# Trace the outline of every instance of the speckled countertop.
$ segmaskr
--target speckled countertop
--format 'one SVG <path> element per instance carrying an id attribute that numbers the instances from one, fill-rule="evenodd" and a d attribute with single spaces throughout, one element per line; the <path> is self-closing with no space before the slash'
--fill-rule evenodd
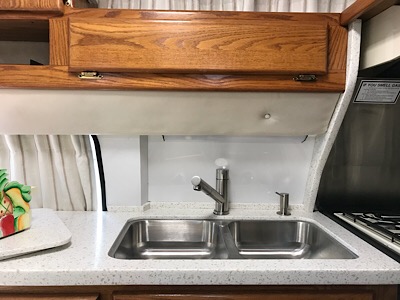
<path id="1" fill-rule="evenodd" d="M 241 284 L 269 285 L 276 284 L 400 284 L 400 264 L 391 259 L 329 219 L 318 213 L 293 212 L 291 217 L 280 217 L 272 210 L 232 209 L 229 216 L 217 218 L 238 219 L 302 219 L 317 223 L 360 257 L 356 259 L 344 260 L 337 259 L 283 260 L 276 259 L 264 260 L 120 260 L 109 257 L 107 253 L 127 219 L 144 217 L 159 218 L 215 218 L 210 209 L 162 209 L 158 208 L 140 212 L 56 212 L 72 234 L 72 241 L 67 245 L 6 260 L 0 262 L 0 273 L 3 279 L 1 284 L 10 286 L 71 285 L 123 285 L 194 284 L 198 285 Z"/>

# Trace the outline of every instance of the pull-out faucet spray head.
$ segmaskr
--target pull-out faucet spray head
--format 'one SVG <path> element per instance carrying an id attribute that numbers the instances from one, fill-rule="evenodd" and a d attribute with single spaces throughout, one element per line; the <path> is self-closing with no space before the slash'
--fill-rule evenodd
<path id="1" fill-rule="evenodd" d="M 201 191 L 202 189 L 200 184 L 201 182 L 201 178 L 198 176 L 194 176 L 191 180 L 192 186 L 193 184 L 193 189 L 196 191 Z"/>

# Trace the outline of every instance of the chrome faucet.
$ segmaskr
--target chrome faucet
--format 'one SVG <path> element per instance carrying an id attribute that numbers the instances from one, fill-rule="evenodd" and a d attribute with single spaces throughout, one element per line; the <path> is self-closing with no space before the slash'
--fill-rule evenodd
<path id="1" fill-rule="evenodd" d="M 224 168 L 220 168 L 216 170 L 216 189 L 212 188 L 208 183 L 203 180 L 198 176 L 194 176 L 191 181 L 193 185 L 193 189 L 196 191 L 202 191 L 216 201 L 215 205 L 214 214 L 219 215 L 226 215 L 229 213 L 228 196 L 228 190 L 229 170 Z"/>

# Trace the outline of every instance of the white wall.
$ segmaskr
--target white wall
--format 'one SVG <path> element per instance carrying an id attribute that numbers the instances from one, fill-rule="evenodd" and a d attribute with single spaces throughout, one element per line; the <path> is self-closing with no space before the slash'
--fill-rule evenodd
<path id="1" fill-rule="evenodd" d="M 199 175 L 213 186 L 215 185 L 215 159 L 224 158 L 228 160 L 230 172 L 230 199 L 232 203 L 257 203 L 278 204 L 278 197 L 276 191 L 290 193 L 290 204 L 302 204 L 314 145 L 314 138 L 310 137 L 302 143 L 305 137 L 259 137 L 255 138 L 247 137 L 214 137 L 210 136 L 182 137 L 165 137 L 166 141 L 160 136 L 150 136 L 148 140 L 148 167 L 145 163 L 147 154 L 146 141 L 140 142 L 139 136 L 100 136 L 107 188 L 107 202 L 109 206 L 141 206 L 147 199 L 152 202 L 184 202 L 209 203 L 210 199 L 202 193 L 193 191 L 190 181 L 193 175 Z M 148 168 L 148 199 L 146 193 L 147 189 L 146 172 Z"/>
<path id="2" fill-rule="evenodd" d="M 400 13 L 400 5 L 394 5 L 380 14 L 369 20 L 363 24 L 360 68 L 363 69 L 371 67 L 400 57 L 400 23 L 399 19 Z"/>
<path id="3" fill-rule="evenodd" d="M 139 206 L 145 203 L 147 199 L 147 137 L 129 136 L 98 136 L 99 141 L 101 148 L 106 186 L 107 205 L 112 206 Z"/>
<path id="4" fill-rule="evenodd" d="M 215 160 L 219 158 L 227 159 L 230 171 L 230 197 L 231 203 L 277 203 L 279 199 L 275 192 L 289 192 L 291 204 L 302 204 L 314 143 L 314 138 L 309 138 L 303 143 L 304 137 L 291 138 L 277 137 L 240 138 L 236 137 L 166 137 L 166 142 L 159 136 L 149 137 L 149 159 L 148 163 L 149 173 L 149 201 L 158 202 L 210 202 L 210 198 L 203 193 L 195 192 L 190 182 L 193 175 L 198 175 L 208 182 L 211 186 L 215 186 Z"/>

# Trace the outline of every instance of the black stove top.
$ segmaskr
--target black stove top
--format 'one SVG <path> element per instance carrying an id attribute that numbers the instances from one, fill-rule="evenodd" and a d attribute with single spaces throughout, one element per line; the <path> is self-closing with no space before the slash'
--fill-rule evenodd
<path id="1" fill-rule="evenodd" d="M 381 235 L 391 240 L 392 242 L 400 244 L 400 214 L 384 214 L 361 212 L 353 212 L 351 213 L 341 213 L 345 216 L 352 219 L 356 222 L 363 224 L 368 227 L 372 230 Z"/>
<path id="2" fill-rule="evenodd" d="M 400 213 L 389 213 L 355 212 L 341 212 L 332 214 L 336 217 L 333 219 L 345 227 L 371 244 L 399 262 L 400 262 Z M 330 216 L 330 213 L 325 215 Z"/>

